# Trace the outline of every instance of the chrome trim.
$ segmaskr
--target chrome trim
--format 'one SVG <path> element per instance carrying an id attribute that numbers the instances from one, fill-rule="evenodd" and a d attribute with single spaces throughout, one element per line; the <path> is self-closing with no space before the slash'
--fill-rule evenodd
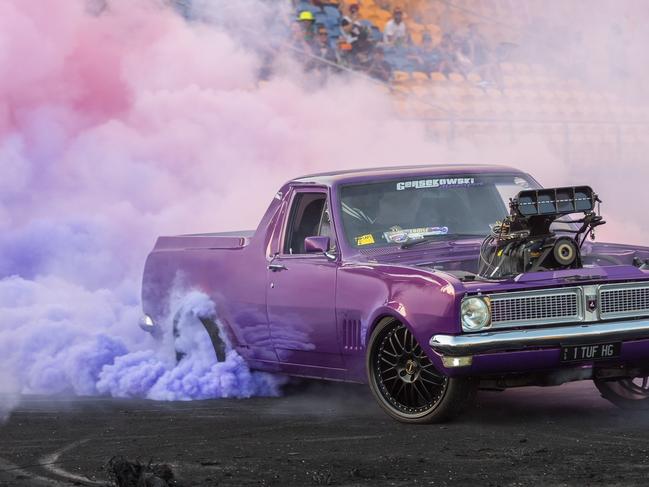
<path id="1" fill-rule="evenodd" d="M 612 284 L 605 284 L 598 287 L 597 295 L 599 314 L 602 319 L 610 319 L 628 317 L 639 317 L 649 315 L 649 283 L 645 282 L 630 282 L 632 283 Z M 604 294 L 609 295 L 614 293 L 617 291 L 623 292 L 629 290 L 647 290 L 647 296 L 644 300 L 648 305 L 639 309 L 628 309 L 624 311 L 620 311 L 606 312 L 603 310 L 605 301 Z"/>
<path id="2" fill-rule="evenodd" d="M 494 329 L 518 326 L 535 326 L 553 324 L 583 322 L 585 317 L 583 291 L 582 287 L 569 287 L 567 288 L 554 288 L 550 289 L 500 293 L 485 295 L 491 300 L 491 313 L 492 317 L 490 329 Z M 574 296 L 576 309 L 576 313 L 568 315 L 550 316 L 541 318 L 523 319 L 524 320 L 514 318 L 505 320 L 498 320 L 498 314 L 494 312 L 495 306 L 506 301 L 515 302 L 515 301 L 533 298 L 546 298 L 555 296 Z"/>
<path id="3" fill-rule="evenodd" d="M 139 319 L 139 323 L 138 323 L 140 328 L 145 331 L 153 334 L 157 328 L 154 321 L 153 320 L 150 316 L 145 314 Z"/>
<path id="4" fill-rule="evenodd" d="M 556 347 L 564 345 L 577 345 L 595 343 L 605 341 L 619 341 L 649 338 L 649 319 L 639 320 L 555 327 L 493 332 L 476 333 L 461 335 L 436 335 L 431 338 L 429 344 L 433 350 L 439 354 L 457 356 L 469 355 L 480 353 L 514 351 L 525 350 L 531 348 Z"/>

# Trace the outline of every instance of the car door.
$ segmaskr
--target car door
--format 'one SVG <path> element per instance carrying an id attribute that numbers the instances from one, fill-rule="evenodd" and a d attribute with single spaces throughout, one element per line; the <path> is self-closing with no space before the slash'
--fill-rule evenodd
<path id="1" fill-rule="evenodd" d="M 312 367 L 342 368 L 342 361 L 336 328 L 335 296 L 338 261 L 331 258 L 336 246 L 328 209 L 328 194 L 326 188 L 318 189 L 294 189 L 289 196 L 290 203 L 283 230 L 276 242 L 276 253 L 268 266 L 267 307 L 270 330 L 276 352 L 281 362 Z M 330 236 L 330 256 L 305 252 L 304 239 L 310 236 Z"/>

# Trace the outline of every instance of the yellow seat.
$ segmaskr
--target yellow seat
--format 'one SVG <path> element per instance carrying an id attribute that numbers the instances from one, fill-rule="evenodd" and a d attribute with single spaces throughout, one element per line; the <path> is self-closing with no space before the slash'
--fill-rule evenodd
<path id="1" fill-rule="evenodd" d="M 449 73 L 448 79 L 453 82 L 456 83 L 464 82 L 465 81 L 465 77 L 461 74 L 456 72 L 453 72 Z"/>
<path id="2" fill-rule="evenodd" d="M 410 73 L 402 71 L 394 71 L 393 74 L 393 80 L 398 83 L 408 82 L 411 78 Z"/>
<path id="3" fill-rule="evenodd" d="M 445 75 L 443 73 L 439 72 L 431 72 L 430 74 L 430 78 L 432 81 L 443 82 L 447 81 L 447 79 Z"/>
<path id="4" fill-rule="evenodd" d="M 428 82 L 429 78 L 428 74 L 423 72 L 416 71 L 412 73 L 412 76 L 413 80 L 421 82 Z"/>

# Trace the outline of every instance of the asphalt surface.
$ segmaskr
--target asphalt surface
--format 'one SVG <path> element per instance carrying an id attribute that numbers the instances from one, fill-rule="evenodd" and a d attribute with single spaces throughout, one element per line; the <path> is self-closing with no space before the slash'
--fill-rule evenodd
<path id="1" fill-rule="evenodd" d="M 381 413 L 364 386 L 316 384 L 283 397 L 165 403 L 122 399 L 27 397 L 0 430 L 0 486 L 79 485 L 106 485 L 106 463 L 114 456 L 171 464 L 182 485 L 256 486 L 377 485 L 646 485 L 649 478 L 649 414 L 622 412 L 599 397 L 591 382 L 582 382 L 551 388 L 530 388 L 480 394 L 478 407 L 453 422 L 442 425 L 413 426 L 398 424 Z"/>

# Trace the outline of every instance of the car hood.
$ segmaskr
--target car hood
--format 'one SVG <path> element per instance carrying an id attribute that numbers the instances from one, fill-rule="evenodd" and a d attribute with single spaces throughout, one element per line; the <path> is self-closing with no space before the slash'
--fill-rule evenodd
<path id="1" fill-rule="evenodd" d="M 649 259 L 649 247 L 610 243 L 586 242 L 582 250 L 584 268 L 528 273 L 499 281 L 471 280 L 471 273 L 477 272 L 481 239 L 465 239 L 436 242 L 404 250 L 395 250 L 367 258 L 372 262 L 424 269 L 445 279 L 454 287 L 457 295 L 475 292 L 493 292 L 552 287 L 571 286 L 587 283 L 592 284 L 638 280 L 649 280 L 649 270 L 643 270 L 638 267 L 638 260 L 643 261 Z"/>

